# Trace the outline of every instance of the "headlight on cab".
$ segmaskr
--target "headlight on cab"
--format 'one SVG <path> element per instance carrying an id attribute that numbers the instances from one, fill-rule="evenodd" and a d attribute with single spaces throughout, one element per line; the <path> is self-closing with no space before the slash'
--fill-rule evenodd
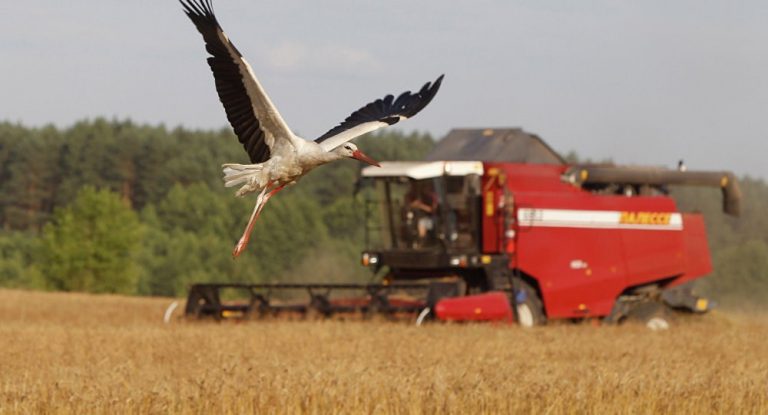
<path id="1" fill-rule="evenodd" d="M 378 255 L 376 254 L 372 254 L 367 252 L 363 252 L 361 260 L 361 264 L 364 266 L 374 265 L 378 264 L 379 260 Z"/>

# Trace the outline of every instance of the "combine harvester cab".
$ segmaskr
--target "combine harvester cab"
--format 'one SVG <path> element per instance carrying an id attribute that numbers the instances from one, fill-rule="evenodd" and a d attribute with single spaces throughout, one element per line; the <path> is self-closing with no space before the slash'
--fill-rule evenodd
<path id="1" fill-rule="evenodd" d="M 423 162 L 383 162 L 381 168 L 367 167 L 362 170 L 362 182 L 368 186 L 366 248 L 361 262 L 377 271 L 386 268 L 385 283 L 413 282 L 455 284 L 456 298 L 443 299 L 432 296 L 432 316 L 445 320 L 506 320 L 507 315 L 492 292 L 504 294 L 519 323 L 526 326 L 542 324 L 549 319 L 599 318 L 610 323 L 633 319 L 666 324 L 663 319 L 667 309 L 704 312 L 711 307 L 707 300 L 693 295 L 691 282 L 710 273 L 712 268 L 702 214 L 679 212 L 668 192 L 669 185 L 721 187 L 726 214 L 739 215 L 740 192 L 734 176 L 728 172 L 690 172 L 661 168 L 578 165 L 569 165 L 540 139 L 518 129 L 480 130 L 453 130 Z"/>

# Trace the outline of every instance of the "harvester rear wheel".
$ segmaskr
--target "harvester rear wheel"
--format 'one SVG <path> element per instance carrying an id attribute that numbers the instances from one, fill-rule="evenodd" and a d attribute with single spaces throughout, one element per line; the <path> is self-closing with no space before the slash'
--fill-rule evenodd
<path id="1" fill-rule="evenodd" d="M 519 280 L 516 284 L 516 290 L 514 300 L 515 317 L 519 325 L 526 328 L 542 325 L 546 323 L 546 317 L 543 310 L 543 304 L 536 292 L 536 290 L 527 283 Z"/>

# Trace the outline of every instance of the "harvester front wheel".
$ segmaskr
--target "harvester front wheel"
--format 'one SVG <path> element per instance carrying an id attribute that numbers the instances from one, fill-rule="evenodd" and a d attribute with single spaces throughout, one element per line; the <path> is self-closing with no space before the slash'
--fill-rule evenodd
<path id="1" fill-rule="evenodd" d="M 648 328 L 655 331 L 660 330 L 665 330 L 670 328 L 671 313 L 664 304 L 658 301 L 646 301 L 638 304 L 631 308 L 627 314 L 626 320 L 643 324 Z"/>
<path id="2" fill-rule="evenodd" d="M 546 317 L 543 310 L 543 305 L 541 300 L 536 292 L 536 290 L 527 283 L 523 281 L 519 281 L 516 288 L 514 300 L 515 316 L 519 326 L 527 328 L 542 325 L 546 323 Z"/>

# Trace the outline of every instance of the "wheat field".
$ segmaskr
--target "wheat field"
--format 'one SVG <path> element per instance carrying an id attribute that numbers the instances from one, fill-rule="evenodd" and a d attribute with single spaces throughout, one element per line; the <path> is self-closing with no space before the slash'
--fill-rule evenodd
<path id="1" fill-rule="evenodd" d="M 162 322 L 162 314 L 171 300 L 0 290 L 0 413 L 232 413 L 369 413 L 373 414 L 470 413 L 600 414 L 687 413 L 768 413 L 768 320 L 761 316 L 716 312 L 700 318 L 681 318 L 669 331 L 653 332 L 641 326 L 557 325 L 528 330 L 506 325 L 434 324 L 418 328 L 407 323 L 322 321 L 223 323 Z"/>

